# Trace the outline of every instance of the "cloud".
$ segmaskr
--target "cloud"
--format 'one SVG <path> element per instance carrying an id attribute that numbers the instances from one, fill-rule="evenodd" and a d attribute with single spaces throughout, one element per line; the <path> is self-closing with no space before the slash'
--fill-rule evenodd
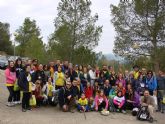
<path id="1" fill-rule="evenodd" d="M 56 16 L 57 18 L 57 7 L 60 0 L 0 0 L 0 12 L 1 22 L 7 22 L 11 25 L 10 26 L 11 33 L 14 33 L 16 29 L 18 29 L 22 24 L 26 16 L 36 20 L 37 24 L 40 28 L 41 30 L 41 34 L 43 37 L 43 41 L 46 42 L 48 41 L 48 37 L 54 30 L 54 25 L 53 23 Z M 96 51 L 101 51 L 104 53 L 111 53 L 113 48 L 113 44 L 115 33 L 114 29 L 110 21 L 111 17 L 110 16 L 110 4 L 116 4 L 120 1 L 118 0 L 91 0 L 92 2 L 91 11 L 92 9 L 92 14 L 98 13 L 99 15 L 99 21 L 96 23 L 99 25 L 103 25 L 103 32 L 99 42 L 99 46 L 94 50 Z"/>

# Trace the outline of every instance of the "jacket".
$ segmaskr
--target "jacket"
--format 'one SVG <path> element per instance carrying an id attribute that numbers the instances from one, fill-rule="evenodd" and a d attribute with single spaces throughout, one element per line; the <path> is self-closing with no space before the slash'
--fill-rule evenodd
<path id="1" fill-rule="evenodd" d="M 20 75 L 18 79 L 18 84 L 22 91 L 27 92 L 29 92 L 31 90 L 30 87 L 30 83 L 32 79 L 30 79 L 31 77 L 30 73 L 28 74 L 27 75 L 25 71 L 21 71 Z M 29 80 L 28 78 L 29 76 Z"/>
<path id="2" fill-rule="evenodd" d="M 105 109 L 108 109 L 108 98 L 107 100 L 106 96 L 102 97 L 98 95 L 95 97 L 95 107 L 97 111 L 98 109 L 98 107 L 100 103 L 104 101 L 106 104 Z"/>
<path id="3" fill-rule="evenodd" d="M 149 89 L 147 90 L 153 91 L 157 89 L 157 81 L 156 77 L 152 76 L 151 78 L 146 78 L 146 87 Z"/>
<path id="4" fill-rule="evenodd" d="M 90 99 L 91 96 L 92 98 L 93 94 L 93 88 L 92 87 L 89 87 L 85 88 L 85 94 L 86 98 Z"/>
<path id="5" fill-rule="evenodd" d="M 8 67 L 5 71 L 6 82 L 6 86 L 14 86 L 14 84 L 16 80 L 16 72 L 11 72 L 9 68 Z"/>

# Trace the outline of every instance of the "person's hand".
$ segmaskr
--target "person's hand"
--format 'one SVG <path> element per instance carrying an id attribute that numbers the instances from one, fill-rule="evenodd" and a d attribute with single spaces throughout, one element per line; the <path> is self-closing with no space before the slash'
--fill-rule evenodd
<path id="1" fill-rule="evenodd" d="M 144 103 L 142 103 L 142 106 L 148 106 L 148 104 Z"/>
<path id="2" fill-rule="evenodd" d="M 95 111 L 98 111 L 98 108 L 96 106 Z"/>
<path id="3" fill-rule="evenodd" d="M 120 109 L 121 107 L 119 104 L 118 108 Z"/>
<path id="4" fill-rule="evenodd" d="M 118 103 L 118 106 L 120 106 L 120 103 Z"/>
<path id="5" fill-rule="evenodd" d="M 85 111 L 85 107 L 83 106 L 82 105 L 82 110 Z"/>
<path id="6" fill-rule="evenodd" d="M 71 95 L 70 95 L 66 98 L 70 100 L 71 99 Z"/>

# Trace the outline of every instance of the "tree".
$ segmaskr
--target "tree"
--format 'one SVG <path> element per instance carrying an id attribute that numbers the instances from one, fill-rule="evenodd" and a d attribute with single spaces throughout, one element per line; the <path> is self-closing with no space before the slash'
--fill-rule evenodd
<path id="1" fill-rule="evenodd" d="M 30 20 L 30 18 L 25 18 L 23 25 L 24 26 L 20 26 L 19 29 L 16 30 L 16 34 L 15 39 L 18 44 L 19 44 L 18 55 L 22 56 L 26 56 L 26 47 L 29 43 L 31 38 L 34 36 L 36 36 L 38 39 L 39 40 L 41 39 L 40 34 L 40 30 L 38 26 L 37 28 L 36 21 L 34 20 Z"/>
<path id="2" fill-rule="evenodd" d="M 111 12 L 113 17 L 112 20 L 111 20 L 114 26 L 117 33 L 116 36 L 115 40 L 114 53 L 123 57 L 132 59 L 137 58 L 143 56 L 148 57 L 146 56 L 150 57 L 153 62 L 155 71 L 158 72 L 160 65 L 159 57 L 159 53 L 158 51 L 161 46 L 165 46 L 165 1 L 163 0 L 134 0 L 130 1 L 120 2 L 118 6 L 111 5 Z"/>
<path id="3" fill-rule="evenodd" d="M 64 59 L 66 58 L 72 62 L 72 61 L 76 61 L 73 59 L 80 59 L 74 57 L 75 53 L 75 49 L 76 50 L 80 47 L 84 47 L 90 49 L 92 49 L 98 45 L 98 41 L 100 37 L 100 35 L 102 31 L 102 27 L 95 24 L 98 19 L 98 15 L 96 14 L 93 16 L 91 16 L 91 12 L 90 8 L 91 4 L 90 0 L 61 0 L 57 9 L 58 11 L 58 16 L 55 20 L 55 32 L 52 34 L 49 42 L 50 46 L 56 46 L 56 49 L 54 49 L 60 57 Z"/>
<path id="4" fill-rule="evenodd" d="M 9 29 L 10 25 L 8 23 L 4 23 L 0 22 L 0 51 L 2 51 L 8 54 L 12 54 L 13 50 L 12 42 L 10 40 L 10 33 Z"/>
<path id="5" fill-rule="evenodd" d="M 46 60 L 46 51 L 43 43 L 42 38 L 40 35 L 40 30 L 38 26 L 37 28 L 36 21 L 34 20 L 30 20 L 30 18 L 25 18 L 23 25 L 24 26 L 20 26 L 20 28 L 16 30 L 17 33 L 15 37 L 16 41 L 20 44 L 17 47 L 17 52 L 18 52 L 17 54 L 21 56 L 29 57 L 33 59 L 34 58 L 38 59 L 42 62 L 45 62 Z"/>

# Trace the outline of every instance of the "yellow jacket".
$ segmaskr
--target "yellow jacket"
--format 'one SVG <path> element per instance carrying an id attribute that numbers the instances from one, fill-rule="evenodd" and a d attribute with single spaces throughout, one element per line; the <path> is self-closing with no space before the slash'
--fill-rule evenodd
<path id="1" fill-rule="evenodd" d="M 54 78 L 55 76 L 55 80 L 53 81 L 55 81 L 55 85 L 58 86 L 64 86 L 65 81 L 65 77 L 63 72 L 56 72 Z"/>
<path id="2" fill-rule="evenodd" d="M 80 98 L 78 101 L 78 105 L 79 104 L 82 106 L 88 105 L 88 101 L 85 97 L 85 99 Z"/>

